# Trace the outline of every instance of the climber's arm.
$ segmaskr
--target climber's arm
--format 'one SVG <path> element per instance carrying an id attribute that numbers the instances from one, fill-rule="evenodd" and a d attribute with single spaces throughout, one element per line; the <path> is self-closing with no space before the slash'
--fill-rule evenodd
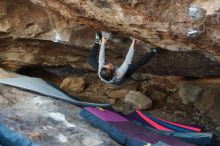
<path id="1" fill-rule="evenodd" d="M 133 57 L 134 53 L 134 48 L 135 40 L 134 38 L 127 54 L 125 59 L 123 63 L 120 67 L 117 72 L 117 78 L 120 78 L 124 76 L 127 71 L 129 66 L 132 62 Z"/>
<path id="2" fill-rule="evenodd" d="M 99 65 L 98 72 L 100 72 L 102 68 L 102 67 L 105 63 L 105 43 L 106 43 L 108 39 L 105 39 L 103 36 L 102 40 L 101 49 L 100 47 L 99 56 L 99 61 L 98 59 Z"/>

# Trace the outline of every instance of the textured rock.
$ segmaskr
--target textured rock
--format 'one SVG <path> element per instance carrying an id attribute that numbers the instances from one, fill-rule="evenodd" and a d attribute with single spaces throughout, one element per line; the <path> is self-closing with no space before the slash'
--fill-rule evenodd
<path id="1" fill-rule="evenodd" d="M 168 96 L 166 100 L 167 103 L 169 104 L 173 104 L 178 103 L 179 99 L 178 95 L 177 94 L 173 94 L 169 96 Z"/>
<path id="2" fill-rule="evenodd" d="M 97 73 L 91 73 L 83 75 L 83 78 L 86 83 L 86 85 L 83 92 L 78 93 L 74 92 L 70 92 L 64 88 L 64 90 L 68 92 L 72 95 L 76 97 L 78 97 L 79 100 L 104 103 L 109 103 L 113 104 L 118 100 L 119 100 L 123 99 L 130 89 L 131 90 L 136 90 L 138 85 L 137 82 L 132 81 L 128 81 L 124 84 L 121 86 L 114 86 L 104 83 L 98 78 Z M 80 75 L 77 77 L 82 78 Z M 76 84 L 78 84 L 77 82 Z"/>
<path id="3" fill-rule="evenodd" d="M 2 10 L 1 15 L 0 30 L 3 34 L 2 33 L 2 37 L 25 38 L 35 38 L 39 39 L 57 41 L 55 42 L 62 41 L 69 41 L 70 36 L 68 31 L 70 31 L 72 26 L 73 27 L 74 27 L 71 23 L 68 25 L 67 21 L 61 16 L 56 13 L 53 13 L 51 10 L 42 8 L 42 7 L 35 5 L 28 0 L 24 0 L 20 1 L 12 0 L 8 1 L 6 0 L 2 0 L 1 3 Z"/>
<path id="4" fill-rule="evenodd" d="M 5 100 L 8 102 L 0 102 L 0 123 L 8 127 L 17 131 L 22 134 L 27 136 L 35 142 L 41 145 L 49 145 L 58 146 L 62 145 L 69 146 L 75 145 L 79 146 L 86 146 L 88 145 L 95 146 L 99 145 L 100 146 L 112 145 L 117 146 L 118 144 L 114 141 L 105 133 L 95 128 L 85 120 L 79 115 L 80 108 L 67 103 L 38 95 L 23 91 L 10 87 L 0 85 L 0 101 Z"/>
<path id="5" fill-rule="evenodd" d="M 199 80 L 185 81 L 184 85 L 188 85 L 185 87 L 187 87 L 189 92 L 184 92 L 186 96 L 187 94 L 189 95 L 184 97 L 192 97 L 194 105 L 200 112 L 200 114 L 204 114 L 211 118 L 214 122 L 219 123 L 220 123 L 219 103 L 220 85 L 220 80 L 218 79 L 197 79 Z M 184 98 L 188 100 L 190 98 Z M 199 91 L 203 90 L 202 91 L 202 92 Z M 186 91 L 188 90 L 183 90 Z M 199 97 L 198 95 L 199 93 Z"/>
<path id="6" fill-rule="evenodd" d="M 218 123 L 220 122 L 220 115 L 219 110 L 218 110 L 220 105 L 219 103 L 220 99 L 219 101 L 220 96 L 218 95 L 220 95 L 220 91 L 215 89 L 206 89 L 202 95 L 201 98 L 200 98 L 196 101 L 194 105 L 195 105 L 195 106 L 201 113 L 202 114 L 207 114 L 210 118 L 211 116 L 212 120 Z"/>
<path id="7" fill-rule="evenodd" d="M 125 96 L 129 91 L 130 90 L 136 91 L 137 89 L 138 84 L 135 82 L 127 82 L 121 86 L 117 87 L 117 86 L 109 88 L 112 89 L 108 92 L 107 93 L 108 96 L 115 99 L 121 99 L 125 97 Z"/>
<path id="8" fill-rule="evenodd" d="M 196 108 L 200 110 L 200 112 L 204 114 L 205 113 L 213 106 L 215 101 L 214 100 L 218 93 L 216 91 L 210 90 L 205 90 L 202 95 L 194 104 Z"/>
<path id="9" fill-rule="evenodd" d="M 85 87 L 85 82 L 83 78 L 81 77 L 68 77 L 64 79 L 60 86 L 60 88 L 64 89 L 66 91 L 71 93 L 71 92 L 75 93 L 79 93 L 83 91 Z"/>
<path id="10" fill-rule="evenodd" d="M 111 91 L 112 92 L 107 95 L 110 97 L 116 99 L 124 98 L 125 96 L 129 91 L 128 89 L 121 89 L 117 90 Z"/>
<path id="11" fill-rule="evenodd" d="M 21 39 L 17 40 L 9 39 L 0 39 L 0 66 L 7 69 L 14 70 L 18 69 L 22 67 L 31 66 L 41 67 L 48 66 L 62 66 L 67 65 L 75 67 L 88 69 L 90 68 L 86 61 L 88 53 L 88 48 L 86 49 L 78 47 L 72 45 L 56 43 L 47 41 Z M 203 55 L 195 53 L 185 52 L 178 52 L 164 51 L 164 52 L 156 56 L 147 64 L 138 70 L 138 72 L 155 74 L 160 75 L 167 75 L 190 76 L 198 77 L 209 76 L 220 76 L 220 67 L 218 62 L 210 60 Z M 107 52 L 107 61 L 112 62 L 117 66 L 123 62 L 128 47 L 120 47 L 116 45 L 112 45 Z M 135 54 L 134 62 L 141 58 L 146 51 L 146 50 L 137 45 L 137 48 Z M 130 45 L 130 40 L 125 43 L 120 43 L 117 45 Z M 81 41 L 84 42 L 84 36 L 81 36 Z M 95 36 L 93 33 L 90 37 L 90 39 Z M 91 41 L 90 46 L 94 43 Z"/>
<path id="12" fill-rule="evenodd" d="M 67 65 L 78 65 L 83 62 L 83 64 L 85 64 L 86 60 L 83 54 L 87 55 L 87 53 L 83 53 L 86 51 L 80 50 L 82 51 L 78 51 L 78 49 L 73 46 L 67 45 L 61 45 L 57 43 L 53 43 L 48 41 L 26 40 L 16 40 L 16 41 L 9 39 L 7 39 L 0 40 L 1 45 L 0 46 L 1 55 L 0 53 L 1 66 L 13 70 L 19 69 L 20 67 L 27 66 L 35 65 L 42 66 L 55 66 L 60 65 L 58 66 Z"/>
<path id="13" fill-rule="evenodd" d="M 196 101 L 202 94 L 203 89 L 198 86 L 191 84 L 184 84 L 179 87 L 179 91 L 178 92 L 180 98 L 181 96 L 182 101 L 184 104 L 188 104 L 188 103 L 192 102 L 192 103 Z"/>
<path id="14" fill-rule="evenodd" d="M 180 0 L 176 1 L 170 0 L 162 2 L 162 1 L 159 2 L 155 0 L 137 2 L 132 4 L 131 2 L 119 0 L 99 1 L 92 1 L 80 0 L 72 1 L 68 0 L 64 2 L 59 0 L 29 0 L 47 9 L 53 10 L 68 20 L 73 20 L 79 24 L 83 24 L 89 27 L 108 29 L 121 32 L 124 34 L 128 34 L 131 36 L 135 36 L 140 39 L 155 46 L 177 51 L 178 50 L 199 50 L 207 54 L 211 54 L 218 59 L 220 54 L 218 49 L 220 44 L 219 37 L 220 39 L 219 32 L 219 11 L 220 5 L 217 0 L 211 0 L 205 1 L 199 0 L 191 1 L 187 0 L 181 1 Z"/>
<path id="15" fill-rule="evenodd" d="M 142 92 L 136 91 L 129 91 L 129 92 L 125 97 L 124 102 L 127 103 L 131 104 L 133 105 L 133 109 L 137 109 L 142 110 L 142 109 L 144 110 L 152 108 L 152 103 L 151 99 L 141 93 Z"/>
<path id="16" fill-rule="evenodd" d="M 28 65 L 51 66 L 56 65 L 71 65 L 77 67 L 87 67 L 85 62 L 88 50 L 83 50 L 90 48 L 94 41 L 94 31 L 101 30 L 106 30 L 113 31 L 113 44 L 107 54 L 112 62 L 113 60 L 116 65 L 121 64 L 130 43 L 128 36 L 132 36 L 146 42 L 138 45 L 135 54 L 135 60 L 139 59 L 146 51 L 151 46 L 158 46 L 166 49 L 180 51 L 176 52 L 166 51 L 156 57 L 140 71 L 159 75 L 172 75 L 201 77 L 206 76 L 219 76 L 220 70 L 218 59 L 219 55 L 219 5 L 217 1 L 209 0 L 205 2 L 200 0 L 192 1 L 187 0 L 181 1 L 177 1 L 169 0 L 165 2 L 159 2 L 155 0 L 130 2 L 120 0 L 98 1 L 87 1 L 83 0 L 72 1 L 68 0 L 64 2 L 60 0 L 22 0 L 18 1 L 14 0 L 1 0 L 0 20 L 0 38 L 6 38 L 0 41 L 0 65 L 5 68 L 16 69 Z M 38 40 L 50 40 L 58 43 L 51 43 Z M 11 40 L 22 38 L 24 40 L 16 41 Z M 65 52 L 72 52 L 66 55 Z M 189 52 L 180 52 L 182 51 L 191 51 Z M 38 51 L 39 49 L 44 51 Z"/>
<path id="17" fill-rule="evenodd" d="M 147 95 L 151 98 L 150 99 L 157 101 L 161 101 L 165 99 L 167 95 L 164 93 L 158 90 L 151 90 L 150 94 L 149 91 Z"/>

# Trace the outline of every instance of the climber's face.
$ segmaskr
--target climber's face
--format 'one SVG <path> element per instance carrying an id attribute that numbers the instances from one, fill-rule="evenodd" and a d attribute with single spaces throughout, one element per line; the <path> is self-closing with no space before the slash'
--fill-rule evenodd
<path id="1" fill-rule="evenodd" d="M 107 38 L 105 44 L 105 45 L 109 45 L 111 41 L 111 40 Z"/>
<path id="2" fill-rule="evenodd" d="M 107 73 L 109 71 L 110 73 L 112 69 L 113 71 L 114 67 L 112 63 L 108 63 L 102 66 L 107 70 Z"/>

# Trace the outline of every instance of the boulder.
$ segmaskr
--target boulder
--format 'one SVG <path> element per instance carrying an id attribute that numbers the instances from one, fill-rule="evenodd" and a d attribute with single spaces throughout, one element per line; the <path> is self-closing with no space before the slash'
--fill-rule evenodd
<path id="1" fill-rule="evenodd" d="M 61 88 L 66 91 L 75 93 L 79 93 L 83 91 L 84 91 L 85 86 L 85 82 L 83 78 L 81 77 L 68 77 L 64 79 L 60 86 L 60 88 Z"/>
<path id="2" fill-rule="evenodd" d="M 138 83 L 136 82 L 130 81 L 125 82 L 123 85 L 116 87 L 118 86 L 113 87 L 109 87 L 109 86 L 105 88 L 109 88 L 107 90 L 107 95 L 112 98 L 116 99 L 120 99 L 125 97 L 125 96 L 129 91 L 130 90 L 136 91 L 138 86 Z"/>
<path id="3" fill-rule="evenodd" d="M 59 146 L 63 145 L 68 146 L 81 146 L 85 145 L 96 146 L 107 146 L 105 145 L 119 146 L 119 144 L 110 138 L 105 132 L 101 131 L 90 124 L 84 119 L 79 115 L 81 108 L 65 102 L 47 97 L 35 94 L 29 92 L 14 88 L 8 86 L 0 85 L 0 101 L 5 100 L 9 102 L 0 103 L 0 123 L 11 129 L 15 130 L 21 134 L 26 136 L 35 142 L 41 145 L 50 146 Z M 12 100 L 17 102 L 11 102 Z"/>
<path id="4" fill-rule="evenodd" d="M 179 87 L 178 94 L 184 104 L 187 104 L 191 102 L 195 102 L 197 99 L 197 98 L 201 96 L 202 94 L 203 89 L 201 87 L 197 86 L 198 85 L 183 83 L 185 84 L 183 84 L 180 86 Z"/>
<path id="5" fill-rule="evenodd" d="M 120 89 L 116 90 L 110 91 L 110 93 L 108 93 L 108 96 L 112 98 L 117 99 L 124 98 L 125 96 L 129 91 L 129 89 Z"/>
<path id="6" fill-rule="evenodd" d="M 134 109 L 144 110 L 149 109 L 153 108 L 152 107 L 152 100 L 148 97 L 146 96 L 142 93 L 138 91 L 129 91 L 129 93 L 125 96 L 124 101 L 126 103 L 132 104 Z"/>
<path id="7" fill-rule="evenodd" d="M 220 123 L 220 114 L 219 110 L 220 102 L 220 80 L 217 78 L 209 78 L 205 79 L 206 78 L 202 79 L 192 80 L 184 81 L 180 81 L 183 83 L 178 83 L 179 89 L 179 95 L 182 99 L 184 102 L 184 100 L 188 102 L 193 102 L 194 106 L 199 110 L 200 114 L 203 114 L 211 118 L 211 120 L 217 123 Z"/>
<path id="8" fill-rule="evenodd" d="M 161 101 L 165 99 L 166 99 L 167 95 L 163 92 L 155 89 L 152 89 L 152 90 L 147 93 L 147 94 L 150 98 L 151 99 L 157 101 Z"/>
<path id="9" fill-rule="evenodd" d="M 83 77 L 86 82 L 86 87 L 84 91 L 80 93 L 76 94 L 71 94 L 78 97 L 78 99 L 88 101 L 95 102 L 108 103 L 113 104 L 119 100 L 122 100 L 129 91 L 130 90 L 136 90 L 138 86 L 138 83 L 133 81 L 127 81 L 123 84 L 121 86 L 117 86 L 109 84 L 107 84 L 101 81 L 98 76 L 97 73 L 87 73 L 89 74 L 85 74 L 84 77 Z"/>
<path id="10" fill-rule="evenodd" d="M 206 90 L 205 90 L 201 96 L 202 97 L 200 97 L 195 101 L 194 106 L 198 109 L 199 109 L 202 114 L 206 113 L 215 103 L 214 102 L 216 101 L 214 101 L 217 96 L 218 96 L 218 92 L 208 89 Z"/>
<path id="11" fill-rule="evenodd" d="M 219 110 L 220 104 L 220 91 L 219 91 L 215 89 L 206 89 L 202 95 L 194 104 L 197 109 L 202 113 L 200 114 L 205 114 L 210 117 L 213 118 L 211 119 L 217 123 L 220 123 L 220 114 Z"/>

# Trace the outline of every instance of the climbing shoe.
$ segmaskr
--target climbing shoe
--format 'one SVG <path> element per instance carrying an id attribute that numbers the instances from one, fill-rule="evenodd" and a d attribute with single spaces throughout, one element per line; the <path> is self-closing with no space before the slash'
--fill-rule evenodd
<path id="1" fill-rule="evenodd" d="M 151 51 L 155 53 L 159 53 L 163 50 L 160 48 L 151 48 Z"/>
<path id="2" fill-rule="evenodd" d="M 102 38 L 102 36 L 101 32 L 96 32 L 95 38 L 95 42 L 98 43 L 100 43 Z"/>

